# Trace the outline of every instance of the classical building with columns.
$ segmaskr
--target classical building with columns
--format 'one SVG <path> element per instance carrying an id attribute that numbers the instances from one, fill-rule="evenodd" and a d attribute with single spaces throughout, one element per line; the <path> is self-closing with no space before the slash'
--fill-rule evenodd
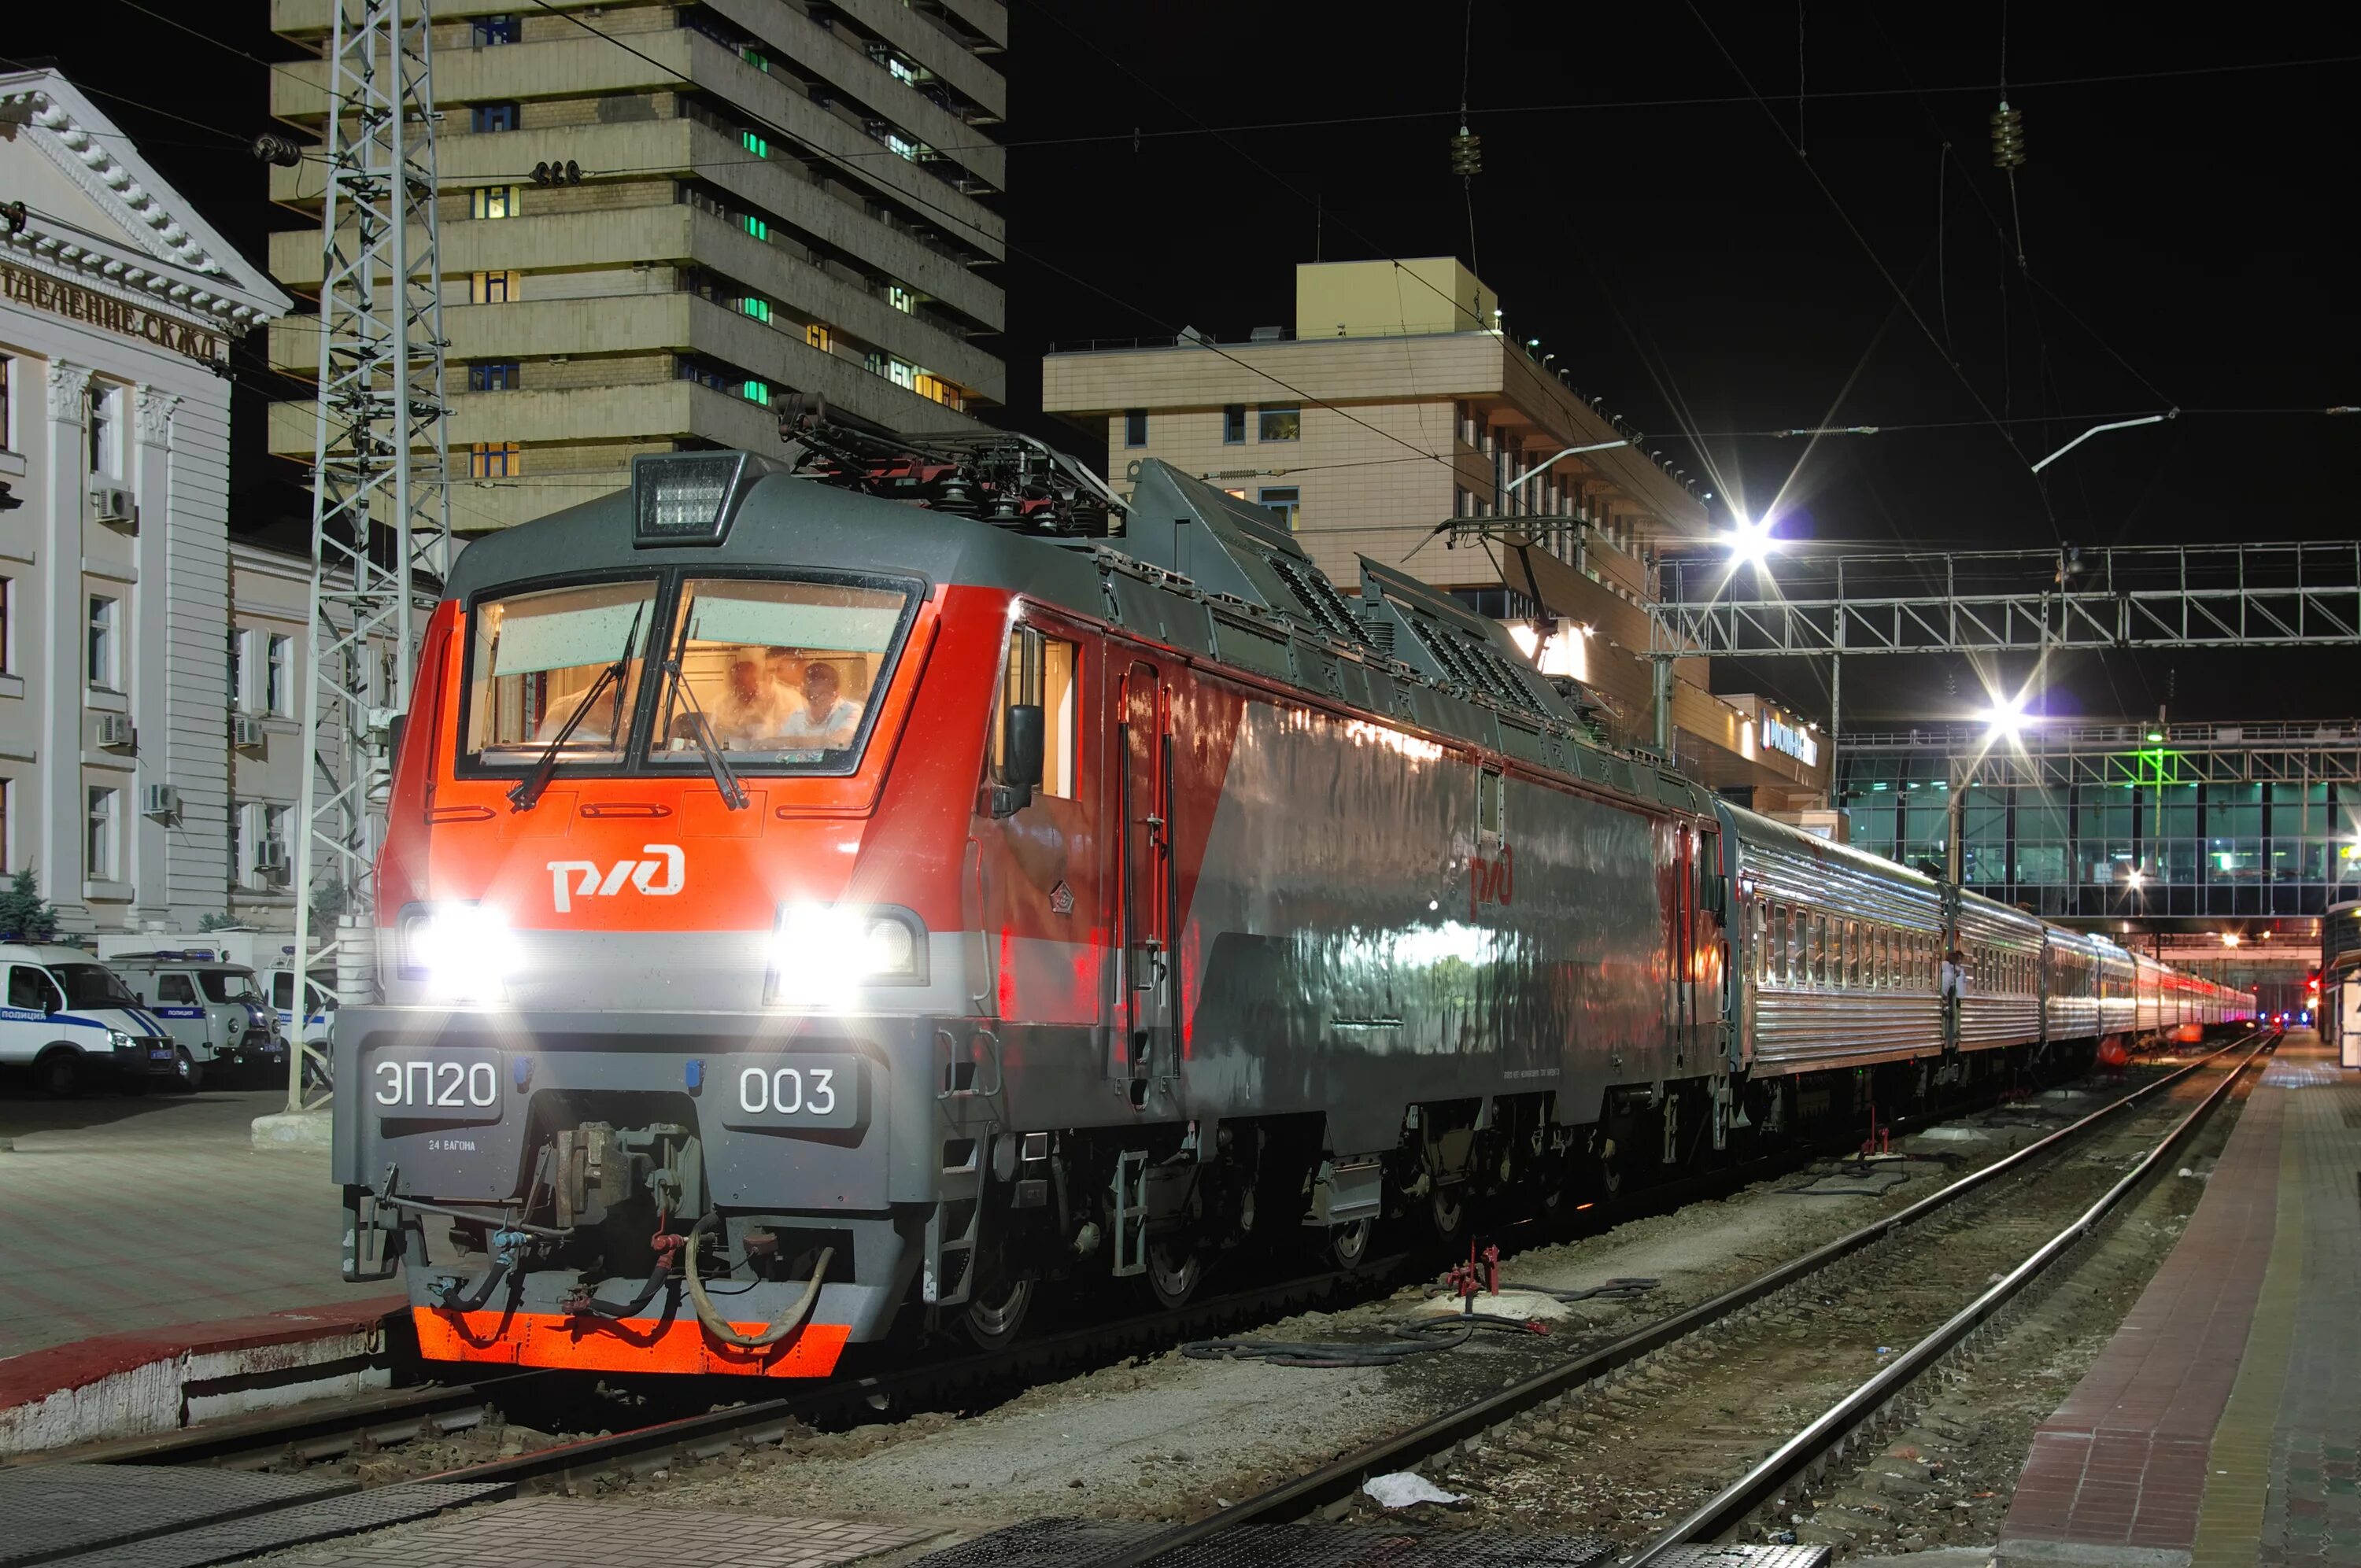
<path id="1" fill-rule="evenodd" d="M 34 870 L 71 931 L 135 929 L 158 921 L 179 927 L 222 908 L 232 875 L 228 488 L 231 341 L 289 311 L 291 301 L 167 187 L 119 128 L 59 71 L 0 73 L 0 863 Z"/>

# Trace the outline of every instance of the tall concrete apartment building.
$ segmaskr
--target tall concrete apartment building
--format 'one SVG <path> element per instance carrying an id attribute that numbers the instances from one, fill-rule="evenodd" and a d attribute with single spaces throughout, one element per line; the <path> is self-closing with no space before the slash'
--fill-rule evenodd
<path id="1" fill-rule="evenodd" d="M 1132 460 L 1160 457 L 1279 516 L 1332 579 L 1348 587 L 1360 580 L 1358 556 L 1406 569 L 1503 621 L 1545 672 L 1580 681 L 1625 731 L 1647 738 L 1653 707 L 1649 609 L 1660 552 L 1709 538 L 1706 504 L 1620 427 L 1552 368 L 1554 359 L 1506 333 L 1498 296 L 1455 258 L 1301 264 L 1296 270 L 1295 322 L 1219 340 L 1206 335 L 1072 347 L 1044 359 L 1043 408 L 1106 436 L 1111 484 L 1122 494 Z M 1813 813 L 1811 826 L 1826 828 L 1828 758 L 1804 722 L 1758 697 L 1710 696 L 1704 659 L 1676 661 L 1673 701 L 1675 751 L 1693 774 L 1774 813 Z M 1449 548 L 1433 534 L 1451 519 L 1492 524 L 1495 539 Z"/>
<path id="2" fill-rule="evenodd" d="M 834 409 L 902 432 L 958 427 L 1005 399 L 1005 369 L 993 344 L 1004 326 L 1005 222 L 992 202 L 1005 183 L 1005 155 L 992 135 L 1005 114 L 1007 16 L 1001 0 L 713 0 L 709 5 L 577 4 L 498 10 L 466 0 L 434 0 L 433 47 L 455 530 L 468 533 L 510 525 L 620 485 L 633 454 L 711 445 L 764 448 L 776 443 L 777 403 L 789 393 L 818 394 Z M 311 224 L 273 236 L 270 271 L 293 292 L 316 296 L 322 274 L 319 221 L 324 163 L 272 170 L 273 199 Z M 314 144 L 324 133 L 324 63 L 313 58 L 273 71 L 272 112 Z M 273 0 L 274 29 L 315 55 L 327 49 L 334 0 Z M 316 323 L 295 316 L 272 330 L 273 363 L 298 377 L 316 375 Z M 313 445 L 313 404 L 296 400 L 273 409 L 272 451 L 302 461 Z"/>

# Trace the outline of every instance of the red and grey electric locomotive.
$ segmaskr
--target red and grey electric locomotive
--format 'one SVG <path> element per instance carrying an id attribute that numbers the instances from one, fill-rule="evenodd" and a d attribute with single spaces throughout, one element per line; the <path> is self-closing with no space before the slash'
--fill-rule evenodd
<path id="1" fill-rule="evenodd" d="M 2102 1025 L 2099 948 L 2050 947 L 2040 922 L 1727 806 L 1642 756 L 1609 749 L 1489 620 L 1373 562 L 1348 600 L 1268 515 L 1153 462 L 1125 506 L 1088 475 L 1017 436 L 889 447 L 807 422 L 784 457 L 696 452 L 636 459 L 630 489 L 471 543 L 429 626 L 397 760 L 377 920 L 382 1001 L 340 1013 L 335 1164 L 351 1212 L 349 1277 L 403 1275 L 426 1356 L 618 1370 L 824 1376 L 849 1344 L 939 1327 L 1005 1340 L 1038 1293 L 1078 1277 L 1136 1276 L 1162 1301 L 1182 1300 L 1224 1251 L 1318 1246 L 1351 1265 L 1388 1216 L 1456 1236 L 1478 1204 L 1557 1201 L 1878 1093 L 1908 1098 Z M 1938 948 L 1966 931 L 1977 944 L 1977 975 L 1956 1025 L 1934 992 Z"/>

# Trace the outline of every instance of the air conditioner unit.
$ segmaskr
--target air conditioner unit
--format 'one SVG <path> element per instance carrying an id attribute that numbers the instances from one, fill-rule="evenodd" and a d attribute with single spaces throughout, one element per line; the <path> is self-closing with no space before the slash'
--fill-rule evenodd
<path id="1" fill-rule="evenodd" d="M 176 818 L 180 812 L 180 802 L 176 786 L 167 784 L 150 784 L 142 787 L 142 815 L 165 819 Z"/>
<path id="2" fill-rule="evenodd" d="M 271 883 L 284 883 L 288 873 L 288 859 L 285 845 L 276 840 L 265 840 L 256 847 L 254 872 L 261 880 Z"/>
<path id="3" fill-rule="evenodd" d="M 246 751 L 260 751 L 265 745 L 264 731 L 259 718 L 252 715 L 234 714 L 231 719 L 231 739 L 235 749 Z"/>
<path id="4" fill-rule="evenodd" d="M 136 742 L 136 729 L 129 716 L 123 714 L 103 713 L 96 716 L 96 742 L 103 749 L 130 749 Z"/>
<path id="5" fill-rule="evenodd" d="M 89 499 L 93 514 L 98 521 L 129 527 L 137 526 L 137 508 L 132 492 L 125 488 L 100 486 L 90 488 Z"/>

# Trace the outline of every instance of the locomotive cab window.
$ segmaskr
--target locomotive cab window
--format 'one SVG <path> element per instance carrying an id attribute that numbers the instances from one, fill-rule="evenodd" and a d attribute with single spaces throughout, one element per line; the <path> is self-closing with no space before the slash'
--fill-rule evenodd
<path id="1" fill-rule="evenodd" d="M 692 577 L 682 584 L 676 622 L 660 656 L 679 666 L 679 679 L 667 681 L 657 703 L 651 754 L 657 764 L 705 767 L 698 743 L 698 718 L 735 768 L 760 773 L 849 771 L 856 764 L 906 631 L 915 596 L 907 587 L 884 582 Z"/>
<path id="2" fill-rule="evenodd" d="M 486 600 L 474 607 L 473 667 L 467 730 L 470 759 L 496 765 L 528 765 L 564 734 L 561 762 L 620 763 L 635 707 L 642 663 L 654 616 L 655 583 L 642 580 L 555 588 Z"/>
<path id="3" fill-rule="evenodd" d="M 1479 833 L 1484 839 L 1497 840 L 1504 835 L 1505 778 L 1499 771 L 1480 767 L 1477 772 L 1477 825 Z"/>
<path id="4" fill-rule="evenodd" d="M 995 781 L 1009 783 L 1005 752 L 1008 709 L 1020 705 L 1038 706 L 1043 711 L 1042 777 L 1036 787 L 1037 794 L 1065 799 L 1075 799 L 1080 652 L 1077 644 L 1021 625 L 1012 630 L 990 737 L 992 768 Z"/>

